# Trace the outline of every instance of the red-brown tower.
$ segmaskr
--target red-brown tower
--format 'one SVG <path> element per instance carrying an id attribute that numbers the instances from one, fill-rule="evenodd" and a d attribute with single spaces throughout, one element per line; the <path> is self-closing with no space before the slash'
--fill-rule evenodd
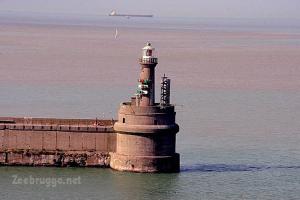
<path id="1" fill-rule="evenodd" d="M 114 129 L 117 133 L 117 139 L 116 152 L 111 154 L 111 160 L 110 164 L 113 169 L 124 171 L 147 172 L 179 172 L 179 154 L 175 152 L 176 140 L 176 134 L 179 130 L 178 126 L 175 122 L 175 116 L 174 105 L 170 105 L 170 79 L 164 76 L 161 83 L 161 99 L 160 103 L 155 103 L 155 70 L 158 60 L 154 55 L 154 49 L 149 42 L 143 49 L 142 57 L 138 60 L 141 66 L 140 78 L 139 76 L 137 93 L 131 98 L 131 102 L 123 102 L 120 106 L 118 114 L 118 122 L 115 122 Z"/>

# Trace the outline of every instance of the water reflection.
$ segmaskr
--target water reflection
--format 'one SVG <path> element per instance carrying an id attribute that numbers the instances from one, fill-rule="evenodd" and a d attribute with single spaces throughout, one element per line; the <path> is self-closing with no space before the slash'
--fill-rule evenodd
<path id="1" fill-rule="evenodd" d="M 153 173 L 148 174 L 136 173 L 118 172 L 111 170 L 114 175 L 112 178 L 112 182 L 115 187 L 116 191 L 118 191 L 119 195 L 126 199 L 142 199 L 146 197 L 152 196 L 152 199 L 173 199 L 176 197 L 177 189 L 178 189 L 179 175 L 178 173 L 168 174 L 151 174 Z"/>

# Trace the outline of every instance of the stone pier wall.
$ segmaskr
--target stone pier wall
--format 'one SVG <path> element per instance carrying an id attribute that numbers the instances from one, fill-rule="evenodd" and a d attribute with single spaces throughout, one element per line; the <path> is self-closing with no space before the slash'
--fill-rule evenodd
<path id="1" fill-rule="evenodd" d="M 108 167 L 110 160 L 110 152 L 115 152 L 116 144 L 116 135 L 113 130 L 114 121 L 110 120 L 90 120 L 86 119 L 82 120 L 70 119 L 49 119 L 37 118 L 33 119 L 25 118 L 0 118 L 0 165 L 21 165 L 44 166 L 81 166 Z"/>

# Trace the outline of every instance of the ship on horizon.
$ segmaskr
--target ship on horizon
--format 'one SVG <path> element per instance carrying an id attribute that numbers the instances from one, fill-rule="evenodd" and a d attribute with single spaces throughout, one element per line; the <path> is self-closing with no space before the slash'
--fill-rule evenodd
<path id="1" fill-rule="evenodd" d="M 137 14 L 119 14 L 114 10 L 110 12 L 109 15 L 110 16 L 117 16 L 130 18 L 131 17 L 153 17 L 153 15 L 149 15 Z"/>

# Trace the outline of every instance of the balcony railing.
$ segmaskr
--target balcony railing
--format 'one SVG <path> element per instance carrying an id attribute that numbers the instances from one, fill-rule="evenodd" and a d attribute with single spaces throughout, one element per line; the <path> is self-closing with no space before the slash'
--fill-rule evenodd
<path id="1" fill-rule="evenodd" d="M 140 58 L 139 61 L 141 64 L 157 64 L 158 62 L 158 58 L 155 58 L 152 57 L 148 58 Z"/>

